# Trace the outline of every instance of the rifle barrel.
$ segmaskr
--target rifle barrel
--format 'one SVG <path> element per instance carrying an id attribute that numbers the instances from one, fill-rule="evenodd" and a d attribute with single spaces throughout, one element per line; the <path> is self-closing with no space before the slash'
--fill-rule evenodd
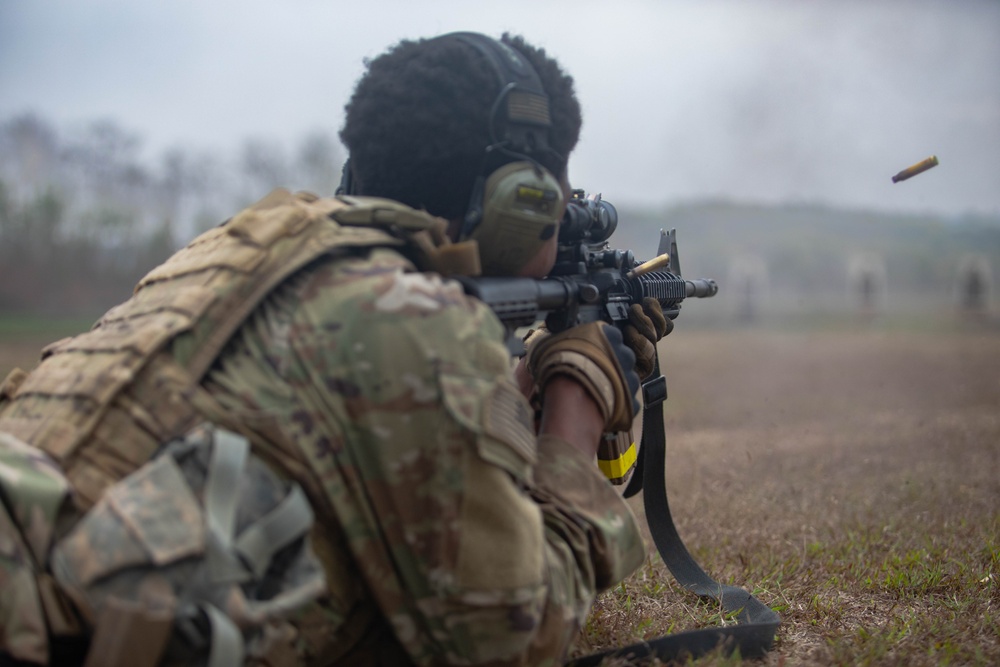
<path id="1" fill-rule="evenodd" d="M 718 291 L 718 286 L 714 279 L 695 279 L 693 280 L 686 280 L 686 293 L 687 297 L 703 298 L 715 296 Z"/>

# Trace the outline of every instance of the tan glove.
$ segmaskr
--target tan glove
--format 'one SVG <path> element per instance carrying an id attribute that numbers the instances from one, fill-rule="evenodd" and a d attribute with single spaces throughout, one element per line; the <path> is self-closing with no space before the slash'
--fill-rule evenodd
<path id="1" fill-rule="evenodd" d="M 652 297 L 645 297 L 641 305 L 637 303 L 631 305 L 629 311 L 629 322 L 624 329 L 624 340 L 626 345 L 633 350 L 636 358 L 635 370 L 640 378 L 644 380 L 652 373 L 656 356 L 656 343 L 663 337 L 673 330 L 673 321 L 665 317 L 658 301 Z"/>
<path id="2" fill-rule="evenodd" d="M 635 396 L 639 387 L 639 379 L 634 369 L 636 355 L 625 344 L 619 329 L 601 322 L 593 322 L 571 328 L 558 334 L 537 337 L 528 348 L 527 367 L 542 394 L 548 380 L 559 374 L 568 375 L 582 385 L 596 402 L 601 411 L 608 432 L 628 430 L 639 407 Z"/>

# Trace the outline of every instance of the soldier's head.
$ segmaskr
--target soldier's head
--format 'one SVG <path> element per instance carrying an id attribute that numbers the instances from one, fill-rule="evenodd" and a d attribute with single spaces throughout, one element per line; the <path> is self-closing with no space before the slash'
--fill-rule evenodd
<path id="1" fill-rule="evenodd" d="M 505 35 L 498 41 L 473 33 L 453 33 L 439 38 L 400 42 L 370 62 L 346 108 L 346 120 L 340 136 L 349 151 L 352 194 L 387 197 L 452 221 L 455 238 L 477 238 L 481 245 L 485 274 L 517 273 L 534 252 L 555 235 L 568 188 L 567 159 L 579 139 L 581 113 L 572 80 L 544 50 L 527 44 L 521 37 Z"/>

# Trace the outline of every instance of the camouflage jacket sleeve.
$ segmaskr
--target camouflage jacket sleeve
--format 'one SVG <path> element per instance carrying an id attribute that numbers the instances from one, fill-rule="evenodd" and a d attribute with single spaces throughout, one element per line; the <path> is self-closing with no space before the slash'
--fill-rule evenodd
<path id="1" fill-rule="evenodd" d="M 457 283 L 414 271 L 392 251 L 378 250 L 366 259 L 329 261 L 298 276 L 265 303 L 211 377 L 216 392 L 241 394 L 243 403 L 273 414 L 307 459 L 360 578 L 412 658 L 419 664 L 542 664 L 558 660 L 575 637 L 597 593 L 628 575 L 645 556 L 641 536 L 631 511 L 591 462 L 567 443 L 532 435 L 530 408 L 513 383 L 500 323 L 482 304 L 465 296 Z"/>

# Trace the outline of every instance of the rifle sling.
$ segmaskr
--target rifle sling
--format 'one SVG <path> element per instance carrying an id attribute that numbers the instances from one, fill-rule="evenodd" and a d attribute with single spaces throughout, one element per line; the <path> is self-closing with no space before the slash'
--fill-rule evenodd
<path id="1" fill-rule="evenodd" d="M 737 625 L 706 628 L 667 635 L 636 644 L 583 656 L 567 663 L 567 667 L 586 667 L 598 665 L 606 658 L 625 658 L 630 660 L 654 658 L 665 661 L 699 657 L 720 648 L 726 655 L 738 651 L 742 658 L 761 657 L 771 649 L 780 620 L 779 615 L 742 588 L 717 583 L 700 567 L 687 550 L 674 525 L 668 502 L 665 480 L 665 437 L 663 403 L 666 397 L 665 384 L 661 395 L 658 384 L 662 382 L 658 358 L 654 362 L 653 378 L 646 385 L 656 384 L 655 399 L 645 404 L 641 444 L 636 469 L 624 493 L 627 498 L 644 489 L 644 508 L 650 532 L 662 559 L 676 580 L 685 588 L 702 597 L 715 599 L 727 613 L 737 612 Z"/>

